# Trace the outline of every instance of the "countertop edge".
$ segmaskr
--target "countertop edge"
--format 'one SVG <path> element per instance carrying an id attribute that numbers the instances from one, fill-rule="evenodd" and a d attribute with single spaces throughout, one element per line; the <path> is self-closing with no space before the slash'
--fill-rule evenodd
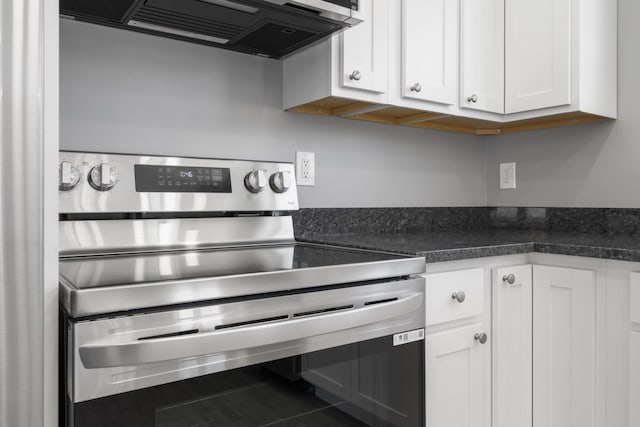
<path id="1" fill-rule="evenodd" d="M 477 258 L 523 254 L 536 252 L 550 254 L 576 256 L 634 262 L 640 262 L 640 248 L 624 248 L 603 246 L 539 241 L 510 243 L 501 244 L 454 248 L 438 249 L 419 251 L 400 251 L 395 248 L 374 246 L 355 242 L 351 243 L 339 242 L 315 238 L 307 238 L 303 236 L 296 239 L 301 242 L 324 244 L 349 248 L 389 252 L 403 255 L 424 257 L 427 263 L 433 263 Z"/>

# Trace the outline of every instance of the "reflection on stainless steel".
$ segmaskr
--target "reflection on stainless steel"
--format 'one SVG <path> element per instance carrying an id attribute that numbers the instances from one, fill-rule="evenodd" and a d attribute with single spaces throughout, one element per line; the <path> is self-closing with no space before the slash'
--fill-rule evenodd
<path id="1" fill-rule="evenodd" d="M 107 344 L 103 343 L 83 346 L 78 350 L 84 367 L 91 369 L 136 365 L 167 361 L 263 346 L 351 329 L 394 318 L 416 310 L 423 303 L 423 294 L 417 293 L 393 301 L 355 308 L 340 310 L 324 315 L 295 318 L 295 312 L 308 309 L 302 307 L 290 306 L 288 314 L 271 317 L 255 326 L 239 327 L 220 331 L 200 332 L 163 338 L 152 338 L 116 344 Z M 278 322 L 269 322 L 276 318 Z"/>
<path id="2" fill-rule="evenodd" d="M 309 364 L 312 351 L 349 351 L 345 360 L 363 371 L 375 369 L 394 379 L 402 377 L 401 389 L 413 378 L 412 404 L 380 408 L 391 401 L 383 396 L 377 405 L 359 404 L 393 388 L 385 384 L 359 388 L 352 394 L 373 393 L 349 404 L 367 416 L 362 418 L 341 407 L 339 416 L 372 424 L 367 419 L 394 420 L 390 425 L 420 426 L 423 381 L 424 347 L 403 338 L 424 332 L 424 278 L 416 275 L 425 271 L 425 260 L 384 253 L 295 242 L 292 218 L 286 211 L 298 208 L 294 182 L 285 182 L 293 172 L 292 164 L 71 153 L 61 153 L 60 158 L 82 169 L 83 178 L 75 189 L 60 192 L 60 302 L 65 312 L 66 390 L 69 397 L 66 427 L 88 427 L 97 414 L 107 427 L 115 424 L 152 426 L 155 413 L 167 403 L 178 406 L 193 397 L 200 403 L 211 382 L 226 386 L 226 379 L 240 374 L 249 384 L 261 381 L 250 373 L 284 364 Z M 93 188 L 86 183 L 86 173 L 100 163 L 114 166 L 100 169 L 105 177 L 117 169 L 118 178 L 112 188 Z M 245 187 L 245 175 L 259 169 L 265 176 L 276 176 L 271 184 L 254 193 Z M 182 412 L 165 411 L 163 417 L 179 416 L 178 422 L 203 423 L 196 412 L 184 418 Z M 320 370 L 313 368 L 306 383 L 314 390 Z M 208 400 L 220 414 L 229 409 L 217 399 Z M 204 421 L 225 424 L 224 416 Z M 325 399 L 319 394 L 309 397 L 316 403 Z M 200 406 L 186 405 L 184 410 L 198 411 Z M 411 408 L 409 413 L 400 414 L 396 408 Z M 154 388 L 129 394 L 122 393 L 150 387 Z M 373 368 L 371 354 L 380 362 Z M 404 368 L 406 362 L 418 370 Z M 270 416 L 280 417 L 267 407 Z M 395 397 L 403 392 L 393 389 Z"/>
<path id="3" fill-rule="evenodd" d="M 292 179 L 291 190 L 280 194 L 270 191 L 264 191 L 254 194 L 244 189 L 244 179 L 246 174 L 254 170 L 265 170 L 268 176 L 279 171 L 287 171 L 294 177 L 293 165 L 289 163 L 279 163 L 189 158 L 66 152 L 60 152 L 60 162 L 69 162 L 77 166 L 81 171 L 83 178 L 73 190 L 59 193 L 60 213 L 73 213 L 168 212 L 285 211 L 298 209 L 297 193 Z M 136 192 L 134 165 L 149 165 L 199 168 L 230 168 L 232 193 L 170 192 Z M 111 165 L 118 172 L 118 183 L 109 191 L 95 191 L 88 182 L 87 177 L 92 168 L 103 163 Z"/>
<path id="4" fill-rule="evenodd" d="M 128 252 L 222 246 L 236 246 L 250 244 L 294 242 L 294 237 L 292 221 L 290 216 L 265 217 L 198 218 L 126 220 L 76 221 L 64 221 L 59 224 L 60 250 L 62 256 L 103 253 Z"/>
<path id="5" fill-rule="evenodd" d="M 156 313 L 76 323 L 74 330 L 72 357 L 69 361 L 74 377 L 72 399 L 77 402 L 221 371 L 289 356 L 360 341 L 422 327 L 424 323 L 423 277 L 404 281 L 354 287 Z M 285 319 L 261 324 L 216 330 L 219 326 L 285 316 Z M 295 313 L 303 313 L 326 309 L 337 306 L 353 306 L 353 308 L 324 314 L 294 317 Z M 171 338 L 152 337 L 197 330 L 197 332 Z M 99 367 L 117 365 L 128 362 L 129 366 Z"/>
<path id="6" fill-rule="evenodd" d="M 141 254 L 135 255 L 72 259 L 66 260 L 60 263 L 60 275 L 78 289 L 83 289 L 118 286 L 146 282 L 154 282 L 166 280 L 183 280 L 207 277 L 213 277 L 291 269 L 293 263 L 294 247 L 290 245 L 264 248 L 174 252 L 157 254 Z"/>
<path id="7" fill-rule="evenodd" d="M 311 10 L 316 11 L 321 16 L 338 21 L 342 21 L 347 23 L 350 25 L 355 25 L 361 21 L 361 20 L 351 16 L 351 11 L 349 8 L 321 0 L 263 0 L 268 2 L 280 5 L 286 4 L 287 5 L 298 5 Z"/>
<path id="8" fill-rule="evenodd" d="M 342 251 L 328 251 L 334 258 L 316 266 L 306 267 L 310 262 L 313 266 L 313 256 L 306 256 L 307 262 L 301 261 L 299 265 L 291 264 L 291 249 L 297 250 L 306 246 L 271 248 L 233 250 L 226 254 L 214 252 L 200 255 L 207 257 L 220 257 L 228 259 L 235 253 L 240 258 L 242 253 L 258 255 L 259 261 L 236 260 L 233 269 L 248 269 L 242 274 L 216 275 L 215 265 L 207 264 L 210 274 L 198 277 L 207 270 L 206 266 L 193 269 L 186 266 L 184 254 L 154 255 L 168 257 L 170 268 L 179 269 L 170 273 L 164 270 L 167 275 L 180 278 L 161 281 L 163 270 L 154 271 L 145 268 L 145 261 L 131 264 L 126 258 L 67 260 L 61 262 L 61 302 L 65 309 L 74 316 L 84 316 L 176 304 L 307 288 L 414 275 L 425 270 L 425 258 L 408 258 L 364 252 L 366 261 L 339 264 L 335 256 L 343 256 L 343 263 L 351 255 L 359 259 L 358 252 Z M 262 270 L 266 263 L 283 268 L 279 270 Z M 308 248 L 315 255 L 322 255 L 322 249 Z M 132 283 L 136 278 L 133 272 L 143 278 L 142 282 Z M 151 266 L 160 262 L 153 257 L 140 259 L 151 259 Z M 90 281 L 91 269 L 97 270 L 92 274 L 96 281 Z M 78 288 L 73 279 L 79 280 L 79 286 L 87 289 Z M 118 277 L 129 280 L 118 283 Z M 125 268 L 134 268 L 125 273 Z M 159 280 L 150 281 L 151 276 Z M 119 267 L 118 261 L 125 261 Z M 110 263 L 114 266 L 103 268 Z M 261 270 L 250 269 L 258 266 Z"/>

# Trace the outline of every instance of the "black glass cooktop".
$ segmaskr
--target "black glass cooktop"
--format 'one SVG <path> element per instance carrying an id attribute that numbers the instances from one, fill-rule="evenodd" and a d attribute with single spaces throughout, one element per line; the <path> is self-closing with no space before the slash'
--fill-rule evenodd
<path id="1" fill-rule="evenodd" d="M 167 252 L 74 258 L 60 260 L 59 271 L 61 278 L 77 289 L 111 287 L 120 285 L 240 275 L 251 275 L 268 272 L 401 260 L 409 257 L 373 252 L 301 244 L 277 245 L 276 246 Z"/>

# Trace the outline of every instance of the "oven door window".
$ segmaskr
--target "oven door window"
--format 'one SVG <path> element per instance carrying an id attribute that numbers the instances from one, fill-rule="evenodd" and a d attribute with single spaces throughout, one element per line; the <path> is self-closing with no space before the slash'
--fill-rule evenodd
<path id="1" fill-rule="evenodd" d="M 371 340 L 291 357 L 260 364 L 78 403 L 70 407 L 67 426 L 78 427 L 240 427 L 264 426 L 283 427 L 396 426 L 417 427 L 424 426 L 424 341 L 419 341 L 393 347 L 392 337 L 388 336 Z"/>

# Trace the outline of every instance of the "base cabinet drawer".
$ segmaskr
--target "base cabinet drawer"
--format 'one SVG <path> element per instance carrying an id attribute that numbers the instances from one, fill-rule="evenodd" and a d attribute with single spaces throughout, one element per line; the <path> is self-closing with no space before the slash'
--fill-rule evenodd
<path id="1" fill-rule="evenodd" d="M 426 283 L 425 301 L 426 305 L 426 325 L 431 326 L 445 322 L 482 315 L 484 305 L 484 273 L 482 268 L 470 269 L 425 275 Z"/>

